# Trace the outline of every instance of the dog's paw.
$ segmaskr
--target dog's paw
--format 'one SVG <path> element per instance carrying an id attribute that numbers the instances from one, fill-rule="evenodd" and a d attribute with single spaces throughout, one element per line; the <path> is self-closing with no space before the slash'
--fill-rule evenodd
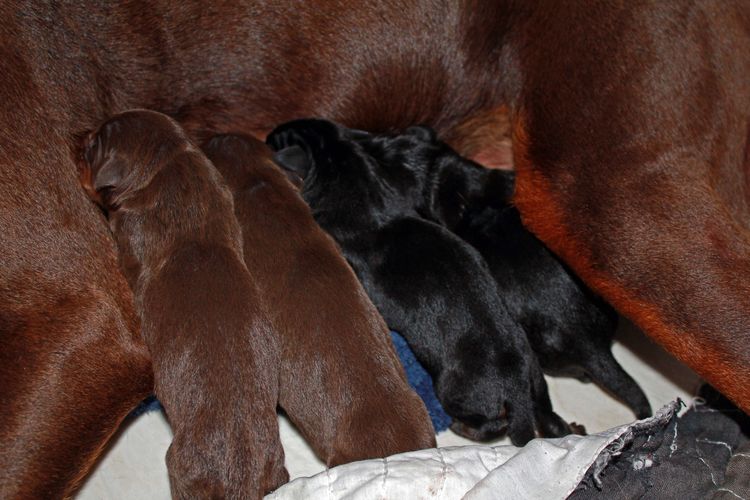
<path id="1" fill-rule="evenodd" d="M 584 426 L 575 422 L 570 422 L 569 425 L 572 434 L 580 435 L 583 436 L 587 435 L 587 432 Z"/>

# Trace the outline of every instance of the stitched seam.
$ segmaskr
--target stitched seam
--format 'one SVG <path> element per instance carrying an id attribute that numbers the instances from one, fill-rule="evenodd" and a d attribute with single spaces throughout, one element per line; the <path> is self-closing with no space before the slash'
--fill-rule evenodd
<path id="1" fill-rule="evenodd" d="M 445 488 L 447 472 L 447 463 L 446 463 L 441 449 L 437 448 L 438 455 L 440 459 L 442 464 L 441 477 L 441 484 L 440 489 L 435 496 L 435 498 L 440 498 Z"/>
<path id="2" fill-rule="evenodd" d="M 704 463 L 704 464 L 708 469 L 711 477 L 712 483 L 716 486 L 718 486 L 714 478 L 713 473 L 710 466 L 708 464 L 702 457 L 698 457 L 700 461 Z"/>
<path id="3" fill-rule="evenodd" d="M 669 458 L 671 458 L 677 449 L 677 445 L 676 442 L 678 430 L 678 425 L 679 421 L 675 419 L 674 433 L 672 442 L 670 445 L 670 451 Z"/>
<path id="4" fill-rule="evenodd" d="M 384 472 L 383 476 L 382 487 L 384 498 L 388 498 L 386 496 L 386 482 L 388 475 L 389 471 L 388 464 L 388 458 L 384 456 L 383 461 Z"/>
<path id="5" fill-rule="evenodd" d="M 741 500 L 746 500 L 745 498 L 737 494 L 733 491 L 723 487 L 722 488 L 718 488 L 717 491 L 724 491 L 730 493 L 738 498 L 743 499 Z"/>
<path id="6" fill-rule="evenodd" d="M 480 454 L 479 458 L 482 465 L 485 469 L 488 475 L 491 470 L 489 466 L 488 468 L 488 465 L 485 460 L 484 454 Z"/>
<path id="7" fill-rule="evenodd" d="M 326 467 L 326 472 L 327 486 L 328 496 L 329 500 L 333 498 L 332 484 L 330 476 L 330 468 Z"/>
<path id="8" fill-rule="evenodd" d="M 721 445 L 725 447 L 729 450 L 731 456 L 732 450 L 732 449 L 730 445 L 727 444 L 729 443 L 724 442 L 711 440 L 703 438 L 696 439 L 697 442 L 701 442 L 705 443 Z"/>
<path id="9" fill-rule="evenodd" d="M 492 457 L 488 457 L 488 460 L 493 460 L 494 457 L 494 463 L 491 463 L 492 467 L 490 467 L 485 459 L 483 454 L 480 455 L 480 461 L 482 465 L 485 469 L 488 474 L 498 466 L 497 452 L 496 447 L 492 447 L 493 455 Z"/>

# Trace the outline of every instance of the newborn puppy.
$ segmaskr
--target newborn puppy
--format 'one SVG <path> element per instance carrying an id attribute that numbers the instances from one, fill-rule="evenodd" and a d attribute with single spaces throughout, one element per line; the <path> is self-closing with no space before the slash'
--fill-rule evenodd
<path id="1" fill-rule="evenodd" d="M 498 170 L 489 170 L 457 154 L 446 144 L 438 140 L 434 132 L 427 127 L 413 127 L 401 136 L 366 136 L 359 143 L 387 169 L 405 168 L 421 179 L 422 192 L 414 192 L 413 204 L 422 215 L 450 229 L 477 249 L 488 263 L 511 317 L 523 327 L 544 371 L 551 375 L 566 375 L 592 380 L 625 402 L 640 419 L 651 415 L 651 409 L 645 394 L 612 356 L 611 345 L 617 323 L 617 314 L 610 306 L 592 292 L 576 277 L 534 236 L 522 224 L 519 213 L 511 204 L 514 182 L 514 173 Z"/>
<path id="2" fill-rule="evenodd" d="M 233 213 L 232 197 L 215 168 L 189 140 L 176 122 L 157 112 L 134 110 L 114 116 L 88 137 L 84 146 L 81 176 L 86 191 L 108 212 L 109 222 L 118 246 L 122 268 L 132 288 L 141 318 L 142 333 L 154 359 L 155 391 L 167 413 L 175 437 L 166 456 L 174 498 L 259 498 L 288 480 L 277 422 L 279 347 L 260 302 L 259 292 L 243 261 L 241 232 Z"/>
<path id="3" fill-rule="evenodd" d="M 271 150 L 255 138 L 233 135 L 214 136 L 202 149 L 223 175 L 233 193 L 235 215 L 243 229 L 245 264 L 252 270 L 265 300 L 271 305 L 272 322 L 282 344 L 280 404 L 319 456 L 328 466 L 435 446 L 434 432 L 422 400 L 410 388 L 389 336 L 387 327 L 333 241 L 315 222 L 308 207 L 280 168 L 273 163 Z"/>
<path id="4" fill-rule="evenodd" d="M 401 332 L 420 361 L 433 378 L 437 395 L 448 414 L 456 420 L 452 429 L 463 435 L 479 441 L 494 438 L 507 430 L 514 444 L 523 445 L 535 436 L 535 423 L 544 436 L 559 436 L 570 432 L 568 425 L 553 412 L 541 370 L 521 328 L 512 322 L 499 298 L 495 282 L 478 252 L 441 226 L 421 219 L 410 203 L 418 185 L 404 168 L 388 170 L 382 168 L 352 139 L 360 134 L 323 120 L 299 120 L 280 126 L 266 140 L 277 152 L 277 161 L 304 180 L 302 194 L 318 223 L 334 237 L 389 326 Z"/>

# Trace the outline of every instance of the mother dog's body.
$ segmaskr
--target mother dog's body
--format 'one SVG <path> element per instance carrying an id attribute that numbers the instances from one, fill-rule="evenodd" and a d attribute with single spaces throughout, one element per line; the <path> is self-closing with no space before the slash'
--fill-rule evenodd
<path id="1" fill-rule="evenodd" d="M 490 163 L 508 158 L 503 141 L 510 115 L 517 179 L 516 202 L 531 229 L 614 306 L 746 409 L 750 410 L 750 265 L 748 154 L 750 103 L 750 7 L 742 0 L 695 2 L 688 1 L 582 2 L 563 5 L 553 1 L 381 2 L 374 4 L 271 2 L 172 2 L 50 3 L 10 0 L 0 4 L 0 97 L 0 249 L 0 389 L 5 408 L 0 415 L 0 497 L 54 497 L 71 493 L 129 409 L 152 389 L 150 360 L 139 334 L 130 291 L 117 268 L 114 246 L 103 219 L 79 187 L 71 150 L 77 135 L 113 113 L 132 107 L 152 108 L 174 115 L 196 134 L 237 131 L 262 135 L 281 121 L 314 114 L 370 130 L 396 129 L 420 122 L 431 124 L 460 152 Z"/>

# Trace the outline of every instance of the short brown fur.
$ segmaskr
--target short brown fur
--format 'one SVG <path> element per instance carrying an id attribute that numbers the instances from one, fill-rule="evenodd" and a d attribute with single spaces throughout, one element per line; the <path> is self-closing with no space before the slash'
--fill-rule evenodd
<path id="1" fill-rule="evenodd" d="M 87 192 L 105 208 L 119 250 L 121 267 L 134 292 L 143 335 L 154 359 L 155 391 L 167 413 L 174 437 L 166 458 L 174 498 L 259 498 L 288 480 L 279 439 L 277 419 L 279 347 L 260 300 L 258 289 L 243 262 L 240 229 L 233 215 L 232 197 L 216 170 L 173 120 L 157 112 L 136 110 L 113 116 L 85 140 L 81 180 Z"/>
<path id="2" fill-rule="evenodd" d="M 333 241 L 316 223 L 298 192 L 272 160 L 270 149 L 255 138 L 227 135 L 216 137 L 203 147 L 206 154 L 226 179 L 234 196 L 235 213 L 243 231 L 245 264 L 252 270 L 271 312 L 272 321 L 282 346 L 280 404 L 319 456 L 328 466 L 435 446 L 434 431 L 423 403 L 408 385 L 401 365 L 390 340 L 387 327 Z"/>

